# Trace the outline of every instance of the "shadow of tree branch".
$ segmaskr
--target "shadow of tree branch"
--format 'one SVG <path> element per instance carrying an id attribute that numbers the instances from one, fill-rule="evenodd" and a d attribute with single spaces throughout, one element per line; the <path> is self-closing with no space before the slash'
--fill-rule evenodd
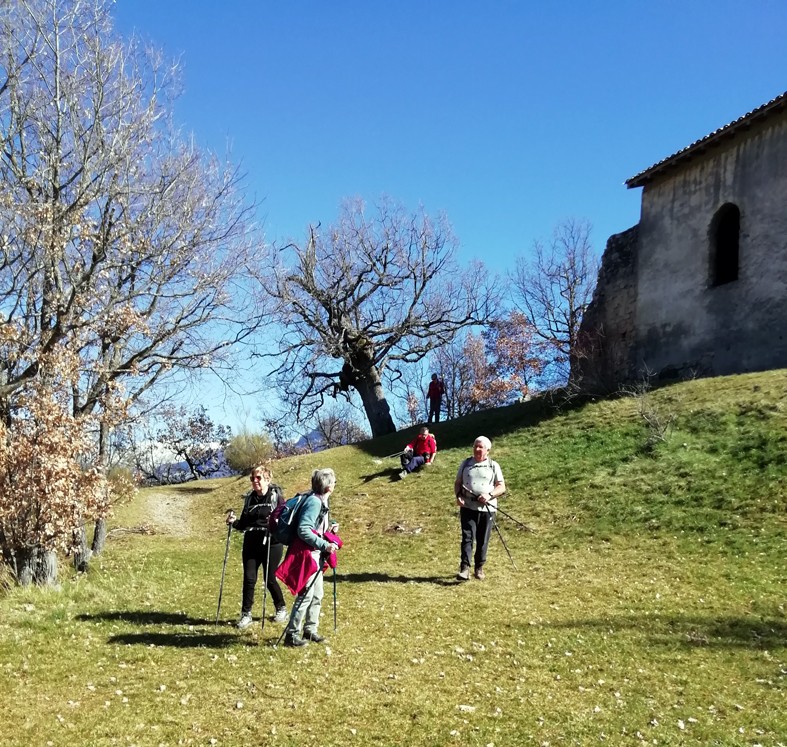
<path id="1" fill-rule="evenodd" d="M 677 615 L 656 617 L 644 616 L 618 616 L 552 623 L 547 623 L 544 627 L 559 628 L 595 628 L 612 631 L 627 629 L 637 630 L 651 639 L 655 645 L 675 645 L 676 641 L 686 647 L 706 646 L 719 648 L 742 647 L 765 649 L 787 647 L 787 621 L 773 618 L 760 618 L 736 616 L 720 617 L 684 616 Z"/>

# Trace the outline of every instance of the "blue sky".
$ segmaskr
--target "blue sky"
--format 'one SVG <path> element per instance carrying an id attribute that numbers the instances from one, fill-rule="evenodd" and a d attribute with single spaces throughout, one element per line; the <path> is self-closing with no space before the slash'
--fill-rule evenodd
<path id="1" fill-rule="evenodd" d="M 372 0 L 278 0 L 116 0 L 115 17 L 121 33 L 137 32 L 182 61 L 184 93 L 176 105 L 176 119 L 205 147 L 231 155 L 247 174 L 248 193 L 260 201 L 259 217 L 269 242 L 302 237 L 309 222 L 332 222 L 342 198 L 360 196 L 371 202 L 385 193 L 409 206 L 447 214 L 461 243 L 460 258 L 481 258 L 504 275 L 537 239 L 548 239 L 556 223 L 570 216 L 591 221 L 594 245 L 600 254 L 609 235 L 624 230 L 639 221 L 640 189 L 627 190 L 625 179 L 787 90 L 787 4 L 781 0 L 540 1 L 406 0 L 385 3 Z"/>

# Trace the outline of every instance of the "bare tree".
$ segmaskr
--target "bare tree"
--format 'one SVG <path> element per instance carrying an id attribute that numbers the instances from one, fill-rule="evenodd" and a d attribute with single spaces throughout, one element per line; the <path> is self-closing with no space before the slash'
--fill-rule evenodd
<path id="1" fill-rule="evenodd" d="M 157 432 L 157 442 L 185 462 L 193 479 L 202 479 L 215 473 L 227 465 L 223 458 L 223 451 L 232 438 L 231 429 L 227 426 L 214 424 L 204 406 L 199 406 L 190 411 L 184 407 L 176 407 L 160 414 L 165 425 Z"/>
<path id="2" fill-rule="evenodd" d="M 317 437 L 324 448 L 328 448 L 355 443 L 369 438 L 369 434 L 354 421 L 352 408 L 346 403 L 332 403 L 317 415 L 315 428 L 313 432 Z"/>
<path id="3" fill-rule="evenodd" d="M 526 316 L 540 345 L 540 354 L 546 365 L 544 373 L 549 383 L 564 382 L 568 379 L 571 358 L 578 351 L 579 329 L 583 314 L 591 299 L 598 271 L 598 259 L 591 246 L 591 225 L 587 220 L 567 219 L 556 225 L 550 244 L 546 245 L 539 241 L 534 242 L 534 258 L 518 257 L 512 284 L 512 289 L 515 306 Z"/>
<path id="4" fill-rule="evenodd" d="M 244 292 L 245 270 L 255 249 L 250 206 L 244 201 L 240 175 L 233 167 L 204 154 L 172 128 L 169 117 L 177 82 L 177 66 L 163 64 L 157 52 L 114 37 L 107 0 L 64 3 L 57 0 L 25 0 L 0 6 L 0 246 L 0 399 L 0 415 L 8 422 L 15 414 L 19 394 L 41 374 L 41 359 L 62 344 L 79 353 L 82 374 L 72 387 L 73 418 L 103 411 L 111 399 L 133 400 L 178 372 L 222 366 L 236 343 L 243 340 L 260 316 L 247 304 L 253 295 Z M 99 431 L 99 461 L 106 466 L 107 423 Z"/>
<path id="5" fill-rule="evenodd" d="M 428 414 L 425 384 L 429 379 L 428 359 L 423 359 L 418 362 L 407 366 L 395 371 L 389 369 L 384 377 L 385 385 L 391 393 L 392 408 L 400 423 L 406 427 L 425 422 Z"/>
<path id="6" fill-rule="evenodd" d="M 275 280 L 264 289 L 276 300 L 276 318 L 283 332 L 272 354 L 280 361 L 273 374 L 284 397 L 300 421 L 310 419 L 328 397 L 353 387 L 358 392 L 374 436 L 396 431 L 382 383 L 383 372 L 416 362 L 449 340 L 463 327 L 487 321 L 494 313 L 496 298 L 489 273 L 477 262 L 460 267 L 454 262 L 455 240 L 445 219 L 434 221 L 422 212 L 410 216 L 402 207 L 384 199 L 370 218 L 361 200 L 344 204 L 338 223 L 326 229 L 312 227 L 305 245 L 289 244 L 293 267 L 276 266 Z"/>

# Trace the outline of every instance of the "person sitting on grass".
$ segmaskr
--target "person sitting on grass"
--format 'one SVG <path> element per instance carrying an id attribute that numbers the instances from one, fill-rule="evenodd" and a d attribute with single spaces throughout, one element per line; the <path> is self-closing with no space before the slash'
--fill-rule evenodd
<path id="1" fill-rule="evenodd" d="M 399 478 L 403 479 L 412 472 L 418 469 L 425 464 L 431 464 L 434 460 L 437 450 L 435 437 L 429 431 L 428 426 L 422 426 L 419 430 L 418 434 L 414 440 L 407 444 L 401 456 L 402 469 L 399 473 Z"/>

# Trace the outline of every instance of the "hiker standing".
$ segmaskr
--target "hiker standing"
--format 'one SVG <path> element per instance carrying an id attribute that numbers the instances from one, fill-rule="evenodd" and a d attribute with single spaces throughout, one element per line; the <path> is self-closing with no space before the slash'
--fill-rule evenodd
<path id="1" fill-rule="evenodd" d="M 427 426 L 422 426 L 416 438 L 407 445 L 402 453 L 401 458 L 402 471 L 399 474 L 399 478 L 403 479 L 409 474 L 425 464 L 431 464 L 435 457 L 437 449 L 435 437 L 430 433 Z"/>
<path id="2" fill-rule="evenodd" d="M 445 391 L 443 382 L 439 378 L 437 374 L 433 373 L 428 387 L 426 396 L 429 406 L 429 412 L 427 422 L 431 424 L 433 415 L 436 423 L 439 423 L 442 398 Z"/>
<path id="3" fill-rule="evenodd" d="M 272 473 L 266 466 L 253 467 L 250 477 L 252 488 L 244 497 L 244 506 L 238 519 L 232 510 L 228 513 L 226 521 L 236 530 L 244 532 L 242 553 L 243 577 L 241 617 L 236 627 L 242 630 L 248 628 L 253 622 L 252 611 L 259 569 L 262 565 L 267 588 L 270 592 L 275 606 L 274 622 L 283 622 L 288 618 L 283 594 L 274 574 L 284 554 L 284 545 L 271 541 L 268 529 L 268 518 L 279 501 L 284 499 L 283 492 L 280 487 L 271 483 Z"/>
<path id="4" fill-rule="evenodd" d="M 311 483 L 312 493 L 306 497 L 303 505 L 299 511 L 296 538 L 307 546 L 306 551 L 310 553 L 317 569 L 309 574 L 295 600 L 285 632 L 284 645 L 292 647 L 304 646 L 308 641 L 320 643 L 326 639 L 318 633 L 319 619 L 323 595 L 323 565 L 327 557 L 337 552 L 340 545 L 323 537 L 333 526 L 329 516 L 329 497 L 336 485 L 336 477 L 332 468 L 316 469 L 312 474 Z M 296 551 L 296 543 L 292 543 L 288 552 L 288 556 Z"/>
<path id="5" fill-rule="evenodd" d="M 488 456 L 492 443 L 486 436 L 479 436 L 475 441 L 473 447 L 473 456 L 464 460 L 459 467 L 454 486 L 457 504 L 460 508 L 461 535 L 459 580 L 466 581 L 470 576 L 470 564 L 474 540 L 476 544 L 474 559 L 474 574 L 477 579 L 483 580 L 485 576 L 483 568 L 486 561 L 488 546 L 494 521 L 498 497 L 506 491 L 503 475 L 500 466 Z"/>

